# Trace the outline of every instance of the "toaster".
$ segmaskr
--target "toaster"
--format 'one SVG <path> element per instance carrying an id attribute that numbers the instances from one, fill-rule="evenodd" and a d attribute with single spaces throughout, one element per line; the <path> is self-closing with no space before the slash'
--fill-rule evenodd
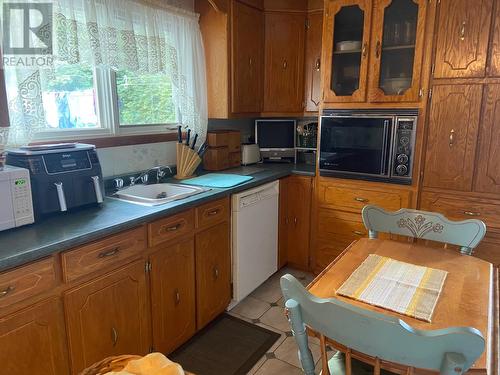
<path id="1" fill-rule="evenodd" d="M 104 188 L 100 163 L 94 146 L 85 144 L 70 144 L 66 148 L 29 146 L 24 149 L 7 150 L 6 164 L 28 169 L 30 174 L 34 213 L 35 219 L 54 213 L 63 212 L 80 207 L 90 205 L 96 205 L 103 202 Z"/>
<path id="2" fill-rule="evenodd" d="M 261 161 L 260 149 L 258 144 L 243 144 L 241 147 L 242 158 L 241 164 L 245 166 L 248 165 L 257 163 Z"/>

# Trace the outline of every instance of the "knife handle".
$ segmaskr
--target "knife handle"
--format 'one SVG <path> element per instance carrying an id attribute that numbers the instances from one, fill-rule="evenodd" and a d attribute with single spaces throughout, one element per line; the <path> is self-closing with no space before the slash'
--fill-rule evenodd
<path id="1" fill-rule="evenodd" d="M 190 141 L 190 137 L 191 129 L 188 129 L 187 132 L 186 141 L 186 145 L 189 146 Z"/>
<path id="2" fill-rule="evenodd" d="M 178 131 L 178 143 L 182 143 L 182 127 L 179 125 L 177 129 Z"/>
<path id="3" fill-rule="evenodd" d="M 198 135 L 196 132 L 195 134 L 191 148 L 193 151 L 195 147 L 197 141 Z"/>

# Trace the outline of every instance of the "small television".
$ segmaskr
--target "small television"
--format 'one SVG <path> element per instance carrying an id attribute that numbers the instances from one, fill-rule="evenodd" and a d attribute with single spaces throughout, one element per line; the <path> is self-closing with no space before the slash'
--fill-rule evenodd
<path id="1" fill-rule="evenodd" d="M 295 157 L 296 120 L 284 119 L 259 119 L 255 121 L 255 136 L 256 142 L 259 146 L 262 158 L 269 161 L 293 161 Z"/>

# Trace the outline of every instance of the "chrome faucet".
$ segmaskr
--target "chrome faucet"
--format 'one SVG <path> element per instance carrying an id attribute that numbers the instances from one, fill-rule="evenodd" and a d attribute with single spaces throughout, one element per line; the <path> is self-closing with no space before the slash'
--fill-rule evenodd
<path id="1" fill-rule="evenodd" d="M 164 166 L 156 166 L 149 169 L 143 172 L 138 176 L 134 178 L 131 178 L 130 183 L 131 186 L 135 185 L 140 179 L 143 184 L 146 184 L 148 181 L 149 172 L 156 171 L 156 182 L 159 183 L 166 173 L 165 173 L 164 169 L 168 169 L 171 174 L 173 174 L 172 168 L 170 166 L 166 165 Z"/>

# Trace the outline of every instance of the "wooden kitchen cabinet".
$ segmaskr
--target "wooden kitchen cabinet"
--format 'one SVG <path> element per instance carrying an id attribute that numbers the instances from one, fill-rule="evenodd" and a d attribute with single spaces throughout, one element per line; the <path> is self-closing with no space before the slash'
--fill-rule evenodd
<path id="1" fill-rule="evenodd" d="M 164 353 L 169 353 L 185 342 L 196 332 L 195 283 L 194 239 L 190 238 L 173 245 L 167 245 L 159 246 L 157 251 L 150 256 L 151 268 L 150 276 L 151 284 L 152 323 L 153 331 L 153 344 L 154 350 Z"/>
<path id="2" fill-rule="evenodd" d="M 484 77 L 486 66 L 488 50 L 488 43 L 493 5 L 493 0 L 442 0 L 438 2 L 439 14 L 435 31 L 436 39 L 434 69 L 433 78 L 461 78 Z"/>
<path id="3" fill-rule="evenodd" d="M 500 84 L 486 85 L 484 92 L 483 109 L 479 138 L 474 187 L 474 191 L 485 193 L 493 193 L 500 194 Z"/>
<path id="4" fill-rule="evenodd" d="M 305 30 L 306 17 L 304 13 L 268 12 L 265 15 L 265 43 L 264 96 L 264 112 L 271 113 L 303 112 L 304 108 L 303 90 Z"/>
<path id="5" fill-rule="evenodd" d="M 471 191 L 474 171 L 476 147 L 479 127 L 481 102 L 482 98 L 482 85 L 438 85 L 433 87 L 432 99 L 428 125 L 428 133 L 424 175 L 424 186 L 429 187 L 465 191 Z"/>
<path id="6" fill-rule="evenodd" d="M 495 10 L 493 15 L 494 19 L 492 22 L 492 32 L 491 36 L 492 40 L 490 49 L 489 53 L 489 67 L 488 76 L 493 77 L 500 77 L 500 7 L 498 3 L 494 6 Z"/>
<path id="7" fill-rule="evenodd" d="M 229 229 L 229 222 L 223 222 L 196 234 L 195 243 L 196 296 L 197 314 L 197 329 L 201 329 L 217 316 L 223 312 L 228 305 L 231 299 L 231 261 Z"/>
<path id="8" fill-rule="evenodd" d="M 232 73 L 232 79 L 231 83 L 232 89 L 232 112 L 237 113 L 256 113 L 262 110 L 263 75 L 264 53 L 264 17 L 262 11 L 253 7 L 237 1 L 232 1 L 231 29 L 231 34 L 233 38 L 231 45 Z"/>
<path id="9" fill-rule="evenodd" d="M 278 261 L 281 267 L 284 263 L 281 259 L 286 259 L 289 265 L 293 267 L 305 270 L 309 270 L 309 247 L 311 206 L 313 177 L 299 176 L 291 176 L 284 179 L 280 180 L 280 203 L 279 252 L 280 256 Z"/>
<path id="10" fill-rule="evenodd" d="M 322 71 L 324 84 L 323 91 L 323 98 L 325 103 L 346 102 L 362 102 L 366 101 L 368 65 L 368 52 L 370 40 L 370 32 L 372 5 L 372 0 L 328 0 L 325 6 L 326 12 L 324 20 L 322 57 L 323 67 Z M 345 46 L 345 41 L 352 41 L 360 45 Z"/>
<path id="11" fill-rule="evenodd" d="M 323 18 L 323 12 L 311 12 L 307 15 L 306 28 L 305 62 L 304 60 L 305 70 L 304 84 L 305 90 L 305 111 L 310 112 L 318 112 L 321 96 L 321 54 L 322 34 Z"/>
<path id="12" fill-rule="evenodd" d="M 53 298 L 22 310 L 0 319 L 0 360 L 2 373 L 12 375 L 67 375 L 69 371 L 66 344 L 66 334 L 64 324 L 64 318 L 61 301 L 57 298 Z"/>
<path id="13" fill-rule="evenodd" d="M 96 362 L 108 356 L 126 354 L 144 355 L 149 352 L 151 339 L 150 313 L 149 309 L 148 290 L 144 262 L 138 261 L 118 270 L 76 287 L 64 293 L 63 298 L 64 302 L 69 344 L 69 348 L 73 375 L 77 373 Z"/>

